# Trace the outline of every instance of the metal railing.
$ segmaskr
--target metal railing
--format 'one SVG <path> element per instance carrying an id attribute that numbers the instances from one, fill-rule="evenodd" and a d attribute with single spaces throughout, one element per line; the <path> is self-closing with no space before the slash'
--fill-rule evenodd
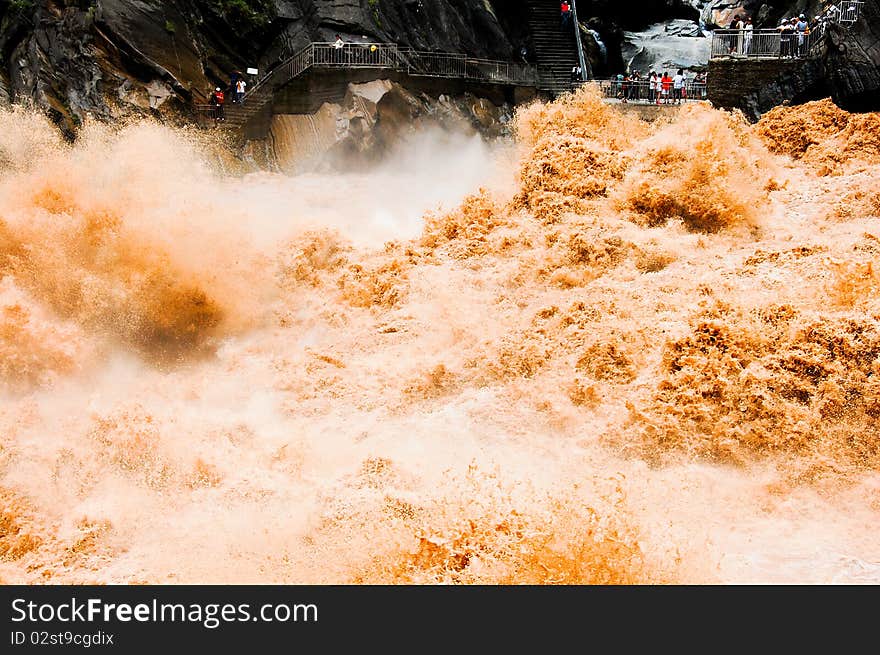
<path id="1" fill-rule="evenodd" d="M 515 62 L 475 58 L 463 54 L 422 51 L 400 47 L 395 44 L 366 43 L 362 44 L 346 44 L 340 47 L 325 43 L 312 43 L 258 81 L 247 97 L 258 93 L 269 84 L 285 84 L 311 67 L 328 68 L 383 68 L 418 76 L 443 77 L 490 81 L 518 85 L 534 85 L 540 83 L 539 69 L 535 66 Z"/>
<path id="2" fill-rule="evenodd" d="M 586 59 L 584 53 L 581 37 L 579 19 L 578 21 L 577 5 L 576 0 L 572 0 L 571 6 L 572 8 L 574 33 L 578 54 L 579 64 L 581 72 L 581 79 L 584 80 L 587 76 L 587 72 Z"/>
<path id="3" fill-rule="evenodd" d="M 857 22 L 861 14 L 862 7 L 865 3 L 862 1 L 843 0 L 835 5 L 838 9 L 837 16 L 833 20 L 843 26 L 848 27 Z"/>
<path id="4" fill-rule="evenodd" d="M 792 28 L 784 30 L 780 28 L 755 30 L 735 29 L 718 29 L 713 31 L 711 50 L 711 58 L 729 57 L 774 58 L 806 58 L 816 55 L 828 25 L 835 24 L 848 29 L 860 19 L 863 0 L 843 0 L 826 8 L 816 24 L 804 31 L 798 31 Z"/>
<path id="5" fill-rule="evenodd" d="M 802 58 L 810 55 L 822 37 L 823 30 L 819 29 L 807 32 L 783 31 L 775 29 L 735 30 L 714 30 L 710 54 L 712 58 L 729 56 L 740 57 Z"/>
<path id="6" fill-rule="evenodd" d="M 628 80 L 620 80 L 612 78 L 590 81 L 598 85 L 605 98 L 629 102 L 656 104 L 668 104 L 679 100 L 684 102 L 691 101 L 701 101 L 707 98 L 707 86 L 705 81 L 685 80 L 680 96 L 676 94 L 674 88 L 668 89 L 668 95 L 651 87 L 650 79 Z"/>
<path id="7" fill-rule="evenodd" d="M 332 43 L 311 43 L 260 78 L 246 94 L 242 105 L 231 114 L 233 123 L 240 123 L 270 101 L 275 91 L 311 68 L 330 69 L 387 69 L 415 76 L 462 79 L 497 84 L 540 87 L 547 74 L 542 67 L 517 62 L 476 58 L 457 53 L 421 51 L 392 44 L 374 43 L 349 43 L 339 46 Z M 218 118 L 218 108 L 209 104 L 195 105 L 195 111 L 204 117 Z"/>

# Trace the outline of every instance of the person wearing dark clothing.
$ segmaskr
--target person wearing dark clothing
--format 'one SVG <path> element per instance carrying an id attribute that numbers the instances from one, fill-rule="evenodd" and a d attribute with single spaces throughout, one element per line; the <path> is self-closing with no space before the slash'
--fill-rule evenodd
<path id="1" fill-rule="evenodd" d="M 214 109 L 214 117 L 217 122 L 225 121 L 225 113 L 224 108 L 225 96 L 220 87 L 216 87 L 210 98 L 210 104 Z"/>
<path id="2" fill-rule="evenodd" d="M 565 29 L 570 26 L 571 20 L 571 8 L 569 3 L 567 0 L 563 0 L 560 7 L 561 13 L 561 27 Z"/>
<path id="3" fill-rule="evenodd" d="M 640 91 L 641 77 L 638 70 L 634 70 L 630 77 L 629 94 L 628 96 L 629 100 L 636 101 L 640 100 Z"/>
<path id="4" fill-rule="evenodd" d="M 240 78 L 240 74 L 237 70 L 230 75 L 230 81 L 226 91 L 225 96 L 230 98 L 233 103 L 237 103 L 237 83 Z"/>
<path id="5" fill-rule="evenodd" d="M 795 32 L 794 27 L 790 21 L 786 20 L 780 25 L 779 29 L 781 34 L 780 39 L 780 57 L 789 57 L 794 54 L 793 41 Z"/>

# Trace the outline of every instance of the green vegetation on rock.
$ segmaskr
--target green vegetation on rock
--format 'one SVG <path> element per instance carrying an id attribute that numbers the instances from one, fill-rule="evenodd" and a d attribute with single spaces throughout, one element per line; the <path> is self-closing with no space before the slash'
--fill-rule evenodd
<path id="1" fill-rule="evenodd" d="M 276 15 L 273 0 L 201 0 L 200 4 L 210 11 L 220 16 L 230 24 L 239 28 L 243 31 L 266 27 Z"/>

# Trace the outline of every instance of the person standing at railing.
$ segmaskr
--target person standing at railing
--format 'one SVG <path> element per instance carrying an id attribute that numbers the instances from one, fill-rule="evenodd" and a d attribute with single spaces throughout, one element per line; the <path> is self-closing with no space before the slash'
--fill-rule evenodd
<path id="1" fill-rule="evenodd" d="M 571 20 L 571 6 L 567 0 L 563 0 L 560 5 L 561 17 L 561 28 L 565 29 L 570 26 Z"/>
<path id="2" fill-rule="evenodd" d="M 751 17 L 747 17 L 745 22 L 744 31 L 743 52 L 746 56 L 750 53 L 753 34 L 754 28 Z"/>
<path id="3" fill-rule="evenodd" d="M 336 34 L 336 38 L 332 45 L 334 49 L 333 56 L 334 62 L 338 63 L 342 63 L 342 57 L 343 49 L 345 44 L 340 35 Z"/>
<path id="4" fill-rule="evenodd" d="M 237 83 L 240 76 L 241 75 L 239 71 L 234 71 L 230 76 L 230 81 L 228 85 L 225 94 L 231 101 L 234 105 L 237 101 Z"/>
<path id="5" fill-rule="evenodd" d="M 656 74 L 654 71 L 650 71 L 647 79 L 648 95 L 648 101 L 651 105 L 655 102 L 656 98 L 655 90 L 656 78 Z"/>
<path id="6" fill-rule="evenodd" d="M 736 54 L 742 54 L 743 52 L 745 23 L 742 15 L 738 15 L 735 19 L 733 29 L 737 29 Z"/>
<path id="7" fill-rule="evenodd" d="M 684 78 L 683 69 L 679 69 L 673 79 L 673 98 L 676 104 L 680 103 L 683 97 Z"/>
<path id="8" fill-rule="evenodd" d="M 640 70 L 634 70 L 631 76 L 630 83 L 630 87 L 629 100 L 636 101 L 640 100 L 640 91 L 642 82 Z"/>
<path id="9" fill-rule="evenodd" d="M 661 95 L 663 100 L 663 104 L 669 104 L 672 91 L 673 82 L 672 77 L 669 76 L 668 72 L 664 71 L 663 76 L 661 80 Z"/>
<path id="10" fill-rule="evenodd" d="M 808 23 L 806 22 L 806 18 L 804 14 L 800 14 L 796 23 L 795 24 L 795 29 L 797 33 L 797 52 L 798 56 L 803 56 L 805 52 L 806 34 L 808 30 Z"/>
<path id="11" fill-rule="evenodd" d="M 780 56 L 784 58 L 792 55 L 793 47 L 792 39 L 794 38 L 794 27 L 789 19 L 784 19 L 777 29 L 780 31 Z"/>
<path id="12" fill-rule="evenodd" d="M 814 33 L 814 39 L 820 38 L 825 32 L 826 27 L 827 23 L 827 18 L 825 14 L 820 14 L 814 18 L 810 25 L 811 33 Z"/>

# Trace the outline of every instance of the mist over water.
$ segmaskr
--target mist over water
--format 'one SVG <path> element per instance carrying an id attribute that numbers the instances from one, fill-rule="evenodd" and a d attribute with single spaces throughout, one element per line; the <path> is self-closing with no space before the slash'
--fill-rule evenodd
<path id="1" fill-rule="evenodd" d="M 705 106 L 687 105 L 671 120 L 648 124 L 619 113 L 588 88 L 554 103 L 520 109 L 515 146 L 438 133 L 420 135 L 375 170 L 341 174 L 224 174 L 213 146 L 197 134 L 154 125 L 88 126 L 75 145 L 64 144 L 42 118 L 20 111 L 0 113 L 0 579 L 7 583 L 799 583 L 880 582 L 880 547 L 874 535 L 880 514 L 880 194 L 880 122 L 876 114 L 848 115 L 827 102 L 775 109 L 756 126 Z"/>

